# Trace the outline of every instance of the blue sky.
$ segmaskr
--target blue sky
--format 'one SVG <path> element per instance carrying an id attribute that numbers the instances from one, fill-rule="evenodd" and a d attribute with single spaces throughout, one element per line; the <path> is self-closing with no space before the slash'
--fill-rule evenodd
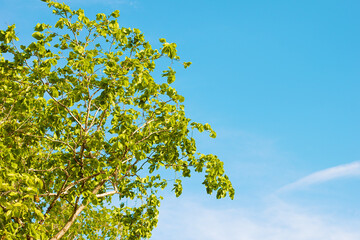
<path id="1" fill-rule="evenodd" d="M 197 136 L 200 151 L 218 155 L 225 163 L 225 168 L 236 189 L 236 200 L 216 200 L 214 196 L 206 196 L 200 175 L 187 180 L 181 198 L 175 198 L 173 193 L 164 192 L 165 199 L 161 206 L 159 223 L 152 239 L 195 239 L 298 240 L 360 239 L 360 194 L 359 190 L 360 178 L 360 93 L 360 32 L 359 1 L 308 1 L 281 0 L 267 1 L 198 1 L 92 0 L 71 0 L 72 8 L 82 8 L 91 16 L 99 12 L 109 13 L 116 9 L 120 10 L 120 24 L 125 27 L 139 28 L 151 43 L 156 45 L 159 38 L 164 37 L 170 42 L 176 42 L 183 60 L 192 61 L 193 65 L 185 71 L 179 66 L 175 86 L 185 97 L 186 110 L 189 117 L 199 122 L 210 123 L 219 136 L 214 140 L 202 135 Z M 47 7 L 38 0 L 0 0 L 0 25 L 2 29 L 8 24 L 16 23 L 20 38 L 29 41 L 35 23 L 54 21 Z"/>

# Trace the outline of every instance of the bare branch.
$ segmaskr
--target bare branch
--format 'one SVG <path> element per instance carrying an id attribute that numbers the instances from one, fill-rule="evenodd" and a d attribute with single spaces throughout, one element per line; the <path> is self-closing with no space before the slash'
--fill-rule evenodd
<path id="1" fill-rule="evenodd" d="M 131 135 L 132 136 L 137 132 L 149 124 L 155 120 L 156 119 L 150 119 L 141 126 L 136 129 Z"/>
<path id="2" fill-rule="evenodd" d="M 45 138 L 49 140 L 54 142 L 58 142 L 64 144 L 70 148 L 73 152 L 75 151 L 73 147 L 69 144 L 65 142 L 60 140 L 56 140 L 51 138 L 47 136 L 38 136 L 30 134 L 26 134 L 26 136 L 28 136 L 40 138 Z"/>
<path id="3" fill-rule="evenodd" d="M 84 209 L 87 205 L 89 203 L 82 203 L 76 210 L 62 229 L 52 238 L 49 240 L 57 240 L 64 236 L 64 235 L 69 229 L 75 221 L 77 217 Z M 112 176 L 116 174 L 117 174 L 118 170 L 117 168 L 112 175 L 107 178 L 103 180 L 93 189 L 92 194 L 97 194 L 99 191 L 103 186 L 109 179 Z"/>
<path id="4" fill-rule="evenodd" d="M 160 131 L 156 131 L 151 133 L 147 136 L 136 142 L 135 144 L 141 143 L 142 142 L 149 138 L 151 135 L 156 134 L 161 132 L 165 132 L 168 130 L 158 130 Z"/>
<path id="5" fill-rule="evenodd" d="M 88 126 L 88 130 L 92 128 L 94 124 L 95 119 L 96 119 L 97 114 L 101 108 L 98 108 L 96 112 L 95 111 L 95 115 L 94 115 L 91 123 L 89 127 Z"/>
<path id="6" fill-rule="evenodd" d="M 30 168 L 29 171 L 38 172 L 50 172 L 56 169 L 61 169 L 58 167 L 54 167 L 49 169 L 43 170 L 41 170 Z"/>
<path id="7" fill-rule="evenodd" d="M 131 157 L 122 161 L 123 164 L 133 159 L 134 157 L 135 156 Z"/>
<path id="8" fill-rule="evenodd" d="M 7 121 L 9 117 L 11 112 L 12 112 L 13 106 L 14 108 L 15 103 L 13 104 L 12 105 L 7 115 L 4 119 L 4 120 L 1 121 L 0 124 L 4 123 L 5 121 L 6 123 L 6 119 Z"/>
<path id="9" fill-rule="evenodd" d="M 55 197 L 50 204 L 46 211 L 44 215 L 44 217 L 41 221 L 40 219 L 39 225 L 41 225 L 46 219 L 47 215 L 51 210 L 54 206 L 56 202 L 56 201 L 60 196 L 63 191 L 64 187 L 65 186 L 67 182 L 69 177 L 67 176 L 59 191 L 56 195 Z"/>
<path id="10" fill-rule="evenodd" d="M 76 185 L 80 183 L 88 180 L 92 178 L 97 176 L 103 172 L 99 172 L 99 173 L 94 174 L 80 179 L 72 183 L 65 187 L 63 192 L 66 193 L 67 193 L 67 191 Z"/>
<path id="11" fill-rule="evenodd" d="M 48 90 L 45 91 L 49 94 L 49 95 L 55 102 L 61 106 L 66 109 L 66 110 L 79 125 L 80 125 L 81 129 L 85 131 L 85 129 L 81 123 L 72 113 L 67 106 L 66 106 L 59 101 L 50 94 Z"/>
<path id="12" fill-rule="evenodd" d="M 115 194 L 120 193 L 116 190 L 114 190 L 112 191 L 100 194 L 98 194 L 95 196 L 99 198 L 103 197 Z"/>
<path id="13" fill-rule="evenodd" d="M 107 111 L 107 109 L 104 111 L 103 111 L 101 119 L 96 131 L 98 131 L 100 128 L 102 124 L 102 123 Z"/>
<path id="14" fill-rule="evenodd" d="M 88 127 L 88 122 L 90 114 L 91 105 L 92 99 L 92 97 L 90 97 L 90 91 L 89 86 L 87 86 L 89 99 L 87 105 L 87 110 L 85 122 L 85 132 L 87 132 L 89 128 Z M 85 103 L 86 105 L 86 100 Z"/>

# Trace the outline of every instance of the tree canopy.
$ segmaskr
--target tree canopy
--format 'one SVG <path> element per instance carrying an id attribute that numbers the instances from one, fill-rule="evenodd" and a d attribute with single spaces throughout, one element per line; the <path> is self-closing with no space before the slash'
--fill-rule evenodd
<path id="1" fill-rule="evenodd" d="M 213 139 L 216 135 L 209 125 L 194 122 L 184 114 L 183 98 L 171 85 L 175 80 L 176 71 L 170 67 L 162 72 L 162 77 L 153 77 L 156 64 L 162 58 L 181 63 L 174 43 L 169 43 L 164 39 L 160 39 L 161 47 L 154 50 L 139 29 L 120 27 L 118 23 L 119 10 L 107 15 L 99 13 L 93 21 L 87 17 L 82 9 L 72 10 L 68 5 L 48 0 L 44 0 L 59 18 L 54 26 L 42 23 L 36 24 L 32 44 L 20 45 L 13 25 L 0 32 L 0 239 L 136 239 L 149 238 L 156 225 L 162 190 L 170 183 L 177 197 L 182 193 L 181 177 L 190 177 L 192 171 L 205 172 L 203 183 L 208 194 L 216 192 L 216 198 L 234 197 L 234 189 L 224 172 L 223 163 L 215 155 L 198 153 L 192 131 L 196 129 L 200 132 L 207 131 Z M 164 177 L 165 170 L 179 172 L 180 177 L 171 182 Z M 191 62 L 182 62 L 185 69 Z"/>

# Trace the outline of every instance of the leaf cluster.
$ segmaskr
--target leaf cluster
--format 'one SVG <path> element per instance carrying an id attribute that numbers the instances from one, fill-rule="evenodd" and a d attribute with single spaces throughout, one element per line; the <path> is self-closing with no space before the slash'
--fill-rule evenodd
<path id="1" fill-rule="evenodd" d="M 191 171 L 206 173 L 204 183 L 208 193 L 216 192 L 216 197 L 234 196 L 234 189 L 224 171 L 222 162 L 215 155 L 205 155 L 197 152 L 195 140 L 190 136 L 193 129 L 209 132 L 211 137 L 217 137 L 210 125 L 193 122 L 185 114 L 183 102 L 184 98 L 171 85 L 175 80 L 176 71 L 170 67 L 163 71 L 161 79 L 153 79 L 156 64 L 160 58 L 169 58 L 173 61 L 180 61 L 175 43 L 170 43 L 161 38 L 162 47 L 154 50 L 139 29 L 120 27 L 118 21 L 119 11 L 115 11 L 109 15 L 97 14 L 94 20 L 89 19 L 82 9 L 73 10 L 65 4 L 48 0 L 44 0 L 59 18 L 54 26 L 42 23 L 35 26 L 32 36 L 34 40 L 31 44 L 18 46 L 14 25 L 0 32 L 0 239 L 125 239 L 149 238 L 156 224 L 161 197 L 158 191 L 164 189 L 171 181 L 164 178 L 164 170 L 170 170 L 181 173 L 182 177 L 191 177 Z M 181 178 L 177 178 L 172 185 L 176 196 L 180 196 L 182 192 Z M 111 208 L 107 206 L 113 202 L 116 196 L 118 204 Z M 183 62 L 184 68 L 190 66 L 191 62 Z"/>

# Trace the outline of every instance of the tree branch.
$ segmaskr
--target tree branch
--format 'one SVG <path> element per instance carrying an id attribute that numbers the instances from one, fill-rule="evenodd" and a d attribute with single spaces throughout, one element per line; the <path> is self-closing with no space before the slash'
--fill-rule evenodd
<path id="1" fill-rule="evenodd" d="M 141 129 L 143 128 L 155 120 L 156 119 L 150 119 L 141 126 L 136 129 L 131 135 L 132 136 Z"/>
<path id="2" fill-rule="evenodd" d="M 95 196 L 99 198 L 111 195 L 118 193 L 120 193 L 118 191 L 114 190 L 112 191 L 100 194 L 98 194 Z"/>
<path id="3" fill-rule="evenodd" d="M 46 211 L 44 215 L 44 217 L 41 221 L 40 219 L 39 225 L 41 225 L 46 219 L 47 215 L 51 210 L 54 206 L 56 201 L 60 196 L 68 180 L 69 176 L 67 176 L 61 188 L 52 201 Z"/>
<path id="4" fill-rule="evenodd" d="M 73 214 L 63 228 L 52 238 L 49 240 L 57 240 L 64 236 L 64 235 L 69 229 L 75 221 L 77 217 L 84 209 L 88 204 L 89 203 L 82 203 Z M 96 195 L 106 182 L 107 181 L 108 181 L 110 177 L 116 174 L 117 174 L 118 170 L 117 168 L 109 177 L 103 180 L 93 189 L 92 194 L 94 194 Z"/>
<path id="5" fill-rule="evenodd" d="M 68 107 L 63 104 L 51 95 L 47 89 L 46 91 L 49 95 L 55 102 L 61 106 L 66 109 L 66 110 L 79 125 L 80 125 L 81 129 L 85 131 L 85 129 L 81 123 L 72 113 L 68 108 Z"/>

